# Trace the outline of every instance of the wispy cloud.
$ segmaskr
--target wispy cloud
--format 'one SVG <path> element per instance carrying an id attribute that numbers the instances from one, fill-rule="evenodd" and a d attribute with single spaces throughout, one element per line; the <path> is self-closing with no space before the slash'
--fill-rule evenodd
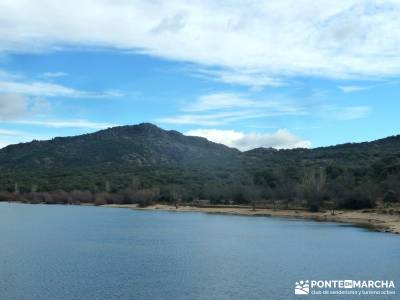
<path id="1" fill-rule="evenodd" d="M 290 132 L 286 129 L 279 129 L 273 133 L 248 133 L 232 130 L 204 129 L 195 129 L 187 132 L 184 134 L 191 136 L 197 136 L 204 137 L 211 141 L 227 145 L 227 146 L 236 148 L 243 151 L 244 151 L 260 147 L 270 148 L 269 147 L 280 149 L 285 148 L 285 149 L 298 148 L 308 148 L 311 146 L 311 142 L 300 138 Z"/>
<path id="2" fill-rule="evenodd" d="M 261 71 L 252 71 L 229 69 L 230 68 L 220 69 L 192 68 L 188 70 L 194 75 L 225 83 L 241 85 L 250 87 L 254 90 L 260 90 L 266 86 L 277 87 L 283 86 L 287 84 L 282 78 L 278 78 L 275 76 L 266 74 Z"/>
<path id="3" fill-rule="evenodd" d="M 0 136 L 21 136 L 25 134 L 24 132 L 17 130 L 1 129 L 0 127 Z"/>
<path id="4" fill-rule="evenodd" d="M 193 102 L 188 104 L 181 108 L 182 114 L 170 117 L 159 118 L 156 121 L 160 123 L 177 124 L 194 124 L 207 126 L 211 126 L 227 124 L 237 121 L 267 117 L 282 116 L 305 115 L 307 113 L 301 106 L 282 101 L 274 100 L 258 100 L 250 99 L 239 94 L 231 93 L 215 93 L 200 96 Z"/>
<path id="5" fill-rule="evenodd" d="M 309 0 L 242 1 L 216 3 L 212 1 L 118 1 L 75 0 L 61 3 L 56 7 L 45 1 L 29 1 L 15 0 L 1 2 L 0 52 L 32 52 L 62 49 L 63 45 L 112 47 L 180 61 L 195 63 L 202 67 L 216 67 L 224 71 L 213 74 L 222 81 L 253 86 L 274 85 L 289 76 L 315 76 L 341 78 L 390 77 L 400 75 L 400 1 L 359 0 L 337 1 L 317 1 L 311 6 Z"/>
<path id="6" fill-rule="evenodd" d="M 175 116 L 160 118 L 156 120 L 157 123 L 168 124 L 179 124 L 183 125 L 194 124 L 206 126 L 213 126 L 227 124 L 232 122 L 246 119 L 257 118 L 253 111 L 235 111 L 233 112 L 223 112 L 200 114 L 183 114 Z"/>
<path id="7" fill-rule="evenodd" d="M 350 106 L 340 107 L 332 105 L 326 105 L 328 106 L 323 106 L 321 109 L 321 115 L 326 118 L 332 118 L 338 120 L 345 121 L 358 119 L 366 117 L 372 110 L 373 109 L 369 106 Z"/>
<path id="8" fill-rule="evenodd" d="M 40 77 L 47 78 L 51 79 L 56 78 L 68 76 L 69 74 L 65 72 L 46 72 L 41 74 L 40 73 Z"/>
<path id="9" fill-rule="evenodd" d="M 15 73 L 10 72 L 5 70 L 0 69 L 0 80 L 17 80 L 23 78 L 23 76 L 21 74 Z"/>
<path id="10" fill-rule="evenodd" d="M 15 124 L 24 125 L 39 126 L 57 128 L 72 128 L 93 129 L 103 129 L 116 126 L 118 125 L 111 123 L 96 122 L 80 119 L 57 120 L 45 119 L 41 119 L 39 120 L 22 120 L 4 121 L 0 122 L 0 123 Z"/>
<path id="11" fill-rule="evenodd" d="M 53 83 L 37 81 L 26 82 L 12 81 L 0 81 L 0 93 L 20 94 L 32 96 L 59 97 L 82 98 L 98 98 L 119 97 L 123 94 L 118 91 L 92 92 L 79 90 Z"/>
<path id="12" fill-rule="evenodd" d="M 43 80 L 33 80 L 20 73 L 14 73 L 0 69 L 0 94 L 18 94 L 28 96 L 51 97 L 87 98 L 110 98 L 123 96 L 122 92 L 118 90 L 111 90 L 96 92 L 98 91 L 88 91 L 77 89 L 53 82 L 45 79 L 55 79 L 63 76 L 67 76 L 69 74 L 62 72 L 48 72 L 38 75 Z"/>
<path id="13" fill-rule="evenodd" d="M 94 92 L 84 91 L 67 87 L 59 84 L 42 81 L 29 81 L 21 74 L 14 74 L 0 70 L 0 123 L 7 124 L 37 126 L 57 128 L 72 128 L 95 129 L 101 129 L 111 127 L 116 125 L 111 123 L 95 122 L 82 119 L 77 119 L 73 118 L 67 119 L 62 119 L 52 114 L 52 104 L 44 98 L 58 97 L 75 98 L 104 98 L 119 97 L 123 95 L 118 91 Z M 2 130 L 0 135 L 8 136 L 12 133 L 16 136 L 16 131 L 7 131 Z M 46 74 L 55 77 L 63 76 L 63 74 Z M 27 139 L 19 136 L 23 141 Z"/>
<path id="14" fill-rule="evenodd" d="M 284 105 L 282 102 L 274 100 L 258 100 L 250 99 L 246 97 L 239 94 L 231 93 L 214 93 L 200 96 L 195 102 L 188 105 L 181 110 L 191 112 L 197 112 L 215 110 L 227 109 L 248 108 L 263 108 L 286 113 L 289 112 L 298 113 L 302 110 L 298 107 Z"/>
<path id="15" fill-rule="evenodd" d="M 355 92 L 369 89 L 369 87 L 367 86 L 350 85 L 349 85 L 347 86 L 339 86 L 339 88 L 342 92 L 347 93 Z"/>
<path id="16" fill-rule="evenodd" d="M 14 125 L 25 126 L 28 131 L 26 131 L 7 129 L 0 128 L 0 149 L 8 145 L 24 142 L 28 142 L 34 140 L 47 140 L 52 138 L 55 136 L 53 132 L 53 134 L 44 134 L 40 131 L 36 131 L 33 127 L 44 127 L 58 129 L 74 129 L 95 130 L 99 130 L 104 129 L 118 125 L 110 123 L 95 122 L 86 120 L 78 119 L 52 120 L 48 119 L 43 119 L 37 120 L 31 119 L 33 120 L 20 120 L 4 121 L 0 121 L 0 124 Z M 55 135 L 59 137 L 59 132 Z"/>

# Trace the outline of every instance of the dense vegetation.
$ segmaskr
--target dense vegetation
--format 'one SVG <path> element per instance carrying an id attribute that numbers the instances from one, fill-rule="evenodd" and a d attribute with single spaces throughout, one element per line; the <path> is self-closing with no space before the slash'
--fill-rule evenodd
<path id="1" fill-rule="evenodd" d="M 147 123 L 141 125 L 116 127 L 81 136 L 58 138 L 48 141 L 37 141 L 9 146 L 0 150 L 0 200 L 19 200 L 32 202 L 65 203 L 94 202 L 98 204 L 111 203 L 137 203 L 144 205 L 158 201 L 176 203 L 180 201 L 189 202 L 207 199 L 214 204 L 247 204 L 258 205 L 277 204 L 289 207 L 294 204 L 306 206 L 311 210 L 319 210 L 321 206 L 333 208 L 357 208 L 373 207 L 377 200 L 389 203 L 398 202 L 400 197 L 400 135 L 366 143 L 349 144 L 313 149 L 280 150 L 260 148 L 244 152 L 211 142 L 203 138 L 185 136 L 175 131 L 167 131 Z"/>

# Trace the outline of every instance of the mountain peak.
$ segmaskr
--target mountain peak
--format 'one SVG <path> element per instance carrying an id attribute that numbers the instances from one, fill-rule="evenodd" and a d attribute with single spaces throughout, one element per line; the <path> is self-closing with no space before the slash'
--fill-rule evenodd
<path id="1" fill-rule="evenodd" d="M 36 170 L 46 168 L 58 168 L 62 169 L 87 168 L 91 170 L 113 166 L 114 169 L 126 169 L 130 172 L 137 172 L 141 167 L 164 168 L 183 168 L 194 163 L 202 168 L 211 168 L 211 166 L 225 164 L 222 159 L 240 155 L 238 151 L 219 144 L 214 143 L 202 138 L 186 136 L 176 131 L 168 131 L 150 123 L 142 123 L 137 125 L 129 125 L 109 128 L 93 133 L 70 137 L 55 138 L 49 141 L 33 142 L 10 146 L 0 150 L 0 169 L 23 169 Z"/>
<path id="2" fill-rule="evenodd" d="M 131 125 L 134 127 L 139 128 L 145 130 L 152 130 L 156 129 L 157 130 L 164 130 L 154 124 L 147 122 L 143 122 L 145 123 L 141 123 L 136 125 Z"/>
<path id="3" fill-rule="evenodd" d="M 112 127 L 107 129 L 101 130 L 95 133 L 99 136 L 106 136 L 110 135 L 115 136 L 126 136 L 126 137 L 134 135 L 143 135 L 154 136 L 154 135 L 158 136 L 166 134 L 168 131 L 165 130 L 151 123 L 139 123 L 141 124 L 133 125 L 127 125 Z"/>

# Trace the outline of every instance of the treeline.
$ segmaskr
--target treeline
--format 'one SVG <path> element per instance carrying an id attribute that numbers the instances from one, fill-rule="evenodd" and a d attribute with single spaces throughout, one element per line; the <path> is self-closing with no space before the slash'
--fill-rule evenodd
<path id="1" fill-rule="evenodd" d="M 290 167 L 280 168 L 274 170 L 262 171 L 254 175 L 255 183 L 262 186 L 267 199 L 278 199 L 289 202 L 299 200 L 303 200 L 307 208 L 312 211 L 317 211 L 322 208 L 339 209 L 355 209 L 372 208 L 376 206 L 377 202 L 392 203 L 400 202 L 400 182 L 398 173 L 387 173 L 379 177 L 374 174 L 370 176 L 359 168 L 349 168 L 329 166 L 328 167 L 300 168 Z"/>
<path id="2" fill-rule="evenodd" d="M 274 170 L 264 170 L 256 172 L 251 176 L 237 178 L 232 182 L 216 181 L 200 185 L 169 184 L 158 186 L 150 186 L 134 177 L 125 189 L 114 190 L 109 181 L 104 181 L 104 186 L 102 190 L 97 189 L 93 191 L 72 190 L 40 191 L 39 186 L 33 185 L 30 192 L 20 191 L 16 182 L 13 191 L 0 192 L 0 201 L 17 201 L 33 203 L 54 203 L 69 204 L 92 203 L 97 205 L 112 204 L 137 204 L 143 207 L 156 203 L 165 203 L 177 205 L 181 203 L 193 204 L 204 203 L 216 205 L 250 205 L 254 208 L 260 207 L 289 208 L 304 208 L 314 212 L 323 209 L 354 209 L 373 208 L 379 200 L 388 203 L 395 203 L 400 201 L 400 187 L 398 177 L 392 174 L 384 177 L 381 181 L 366 180 L 365 176 L 359 176 L 351 170 L 342 170 L 334 167 L 301 169 L 288 167 Z"/>
<path id="3" fill-rule="evenodd" d="M 66 191 L 60 190 L 48 192 L 40 192 L 36 191 L 26 192 L 0 192 L 0 201 L 15 201 L 36 204 L 44 203 L 45 204 L 82 204 L 91 203 L 96 205 L 115 204 L 137 204 L 142 207 L 145 207 L 158 202 L 173 203 L 181 202 L 183 200 L 177 193 L 178 188 L 172 187 L 140 189 L 128 189 L 115 192 L 97 192 L 76 190 L 70 191 Z"/>

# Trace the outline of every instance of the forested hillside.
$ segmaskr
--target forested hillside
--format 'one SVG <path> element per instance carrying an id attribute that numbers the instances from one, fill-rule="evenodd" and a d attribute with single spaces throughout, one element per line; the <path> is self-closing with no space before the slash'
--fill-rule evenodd
<path id="1" fill-rule="evenodd" d="M 0 150 L 0 181 L 1 199 L 22 199 L 40 202 L 112 202 L 125 203 L 161 201 L 171 202 L 184 201 L 188 202 L 198 199 L 207 199 L 214 203 L 242 203 L 270 201 L 291 202 L 304 202 L 311 210 L 318 210 L 325 202 L 332 206 L 353 208 L 372 207 L 377 200 L 397 202 L 400 194 L 400 135 L 371 142 L 348 144 L 312 149 L 277 150 L 260 148 L 244 152 L 211 142 L 203 138 L 186 136 L 176 131 L 167 131 L 148 123 L 138 125 L 116 127 L 81 136 L 57 138 L 49 141 L 36 141 L 9 146 Z"/>

